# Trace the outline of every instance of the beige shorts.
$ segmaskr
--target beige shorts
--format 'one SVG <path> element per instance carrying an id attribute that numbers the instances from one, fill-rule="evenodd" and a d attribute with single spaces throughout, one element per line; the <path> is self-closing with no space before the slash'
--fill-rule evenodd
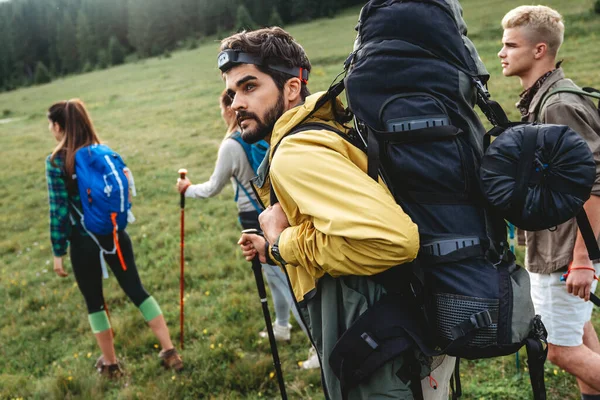
<path id="1" fill-rule="evenodd" d="M 427 377 L 420 382 L 422 387 L 424 400 L 447 400 L 449 395 L 449 382 L 455 368 L 456 358 L 451 356 L 443 356 L 443 360 L 440 365 L 431 372 L 431 378 Z"/>
<path id="2" fill-rule="evenodd" d="M 567 292 L 566 283 L 559 280 L 564 272 L 557 272 L 549 274 L 530 273 L 531 281 L 531 294 L 536 314 L 541 315 L 544 324 L 548 332 L 548 342 L 558 346 L 578 346 L 583 344 L 583 332 L 584 324 L 590 320 L 594 305 L 590 301 L 586 302 L 582 299 Z M 597 281 L 594 281 L 591 289 L 593 293 L 596 289 Z M 596 274 L 598 274 L 598 264 L 596 264 Z"/>

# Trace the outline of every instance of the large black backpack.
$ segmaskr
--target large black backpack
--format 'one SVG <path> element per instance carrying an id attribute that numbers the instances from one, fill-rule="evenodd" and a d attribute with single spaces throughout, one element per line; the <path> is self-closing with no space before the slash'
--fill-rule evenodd
<path id="1" fill-rule="evenodd" d="M 382 176 L 398 203 L 419 227 L 421 250 L 412 265 L 394 268 L 378 277 L 390 294 L 410 287 L 417 307 L 422 307 L 423 319 L 404 313 L 395 323 L 393 307 L 375 308 L 344 335 L 329 362 L 342 382 L 351 385 L 368 375 L 367 366 L 372 370 L 386 358 L 380 355 L 386 352 L 406 349 L 406 341 L 398 342 L 389 332 L 410 337 L 427 355 L 447 354 L 462 358 L 475 359 L 508 355 L 527 345 L 530 374 L 535 399 L 546 399 L 542 368 L 546 357 L 546 333 L 540 318 L 534 314 L 527 271 L 515 264 L 515 258 L 508 248 L 506 225 L 502 217 L 491 210 L 480 191 L 478 171 L 483 153 L 484 128 L 473 107 L 478 102 L 494 124 L 508 124 L 505 114 L 497 104 L 489 100 L 485 86 L 488 76 L 472 44 L 466 37 L 466 29 L 458 2 L 449 0 L 371 0 L 361 11 L 355 48 L 346 63 L 347 74 L 343 82 L 330 92 L 332 98 L 345 86 L 349 109 L 353 115 L 355 127 L 367 150 L 369 175 L 375 179 Z M 415 280 L 407 284 L 407 270 L 412 270 Z M 385 313 L 385 317 L 377 318 L 376 313 Z"/>

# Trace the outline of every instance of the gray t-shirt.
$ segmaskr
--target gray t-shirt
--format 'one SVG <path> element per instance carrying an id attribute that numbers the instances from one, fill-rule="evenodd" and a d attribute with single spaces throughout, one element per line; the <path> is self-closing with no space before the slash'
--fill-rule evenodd
<path id="1" fill-rule="evenodd" d="M 255 211 L 255 209 L 250 200 L 243 190 L 239 188 L 235 178 L 239 181 L 250 195 L 254 196 L 250 183 L 255 174 L 241 145 L 235 140 L 227 137 L 220 145 L 214 170 L 209 180 L 203 183 L 189 186 L 185 193 L 185 197 L 196 198 L 207 198 L 215 196 L 221 192 L 228 180 L 233 184 L 234 191 L 238 191 L 237 205 L 239 212 Z"/>

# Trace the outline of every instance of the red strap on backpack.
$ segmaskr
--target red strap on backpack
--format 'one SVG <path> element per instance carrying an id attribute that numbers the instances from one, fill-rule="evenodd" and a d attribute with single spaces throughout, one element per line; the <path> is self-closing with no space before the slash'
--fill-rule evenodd
<path id="1" fill-rule="evenodd" d="M 127 269 L 121 250 L 119 243 L 117 231 L 117 223 L 116 221 L 117 213 L 111 213 L 111 218 L 113 225 L 113 237 L 117 252 L 118 257 L 120 261 L 122 267 L 125 272 Z"/>

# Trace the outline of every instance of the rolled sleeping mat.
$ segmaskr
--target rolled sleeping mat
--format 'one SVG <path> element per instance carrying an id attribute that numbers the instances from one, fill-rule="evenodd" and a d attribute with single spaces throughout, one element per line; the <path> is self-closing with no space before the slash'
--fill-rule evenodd
<path id="1" fill-rule="evenodd" d="M 482 159 L 480 171 L 480 182 L 483 194 L 487 201 L 510 222 L 520 229 L 534 231 L 552 228 L 569 220 L 577 215 L 590 195 L 596 176 L 596 166 L 591 150 L 583 138 L 575 131 L 565 125 L 535 124 L 525 124 L 508 128 L 493 141 L 486 151 Z"/>

